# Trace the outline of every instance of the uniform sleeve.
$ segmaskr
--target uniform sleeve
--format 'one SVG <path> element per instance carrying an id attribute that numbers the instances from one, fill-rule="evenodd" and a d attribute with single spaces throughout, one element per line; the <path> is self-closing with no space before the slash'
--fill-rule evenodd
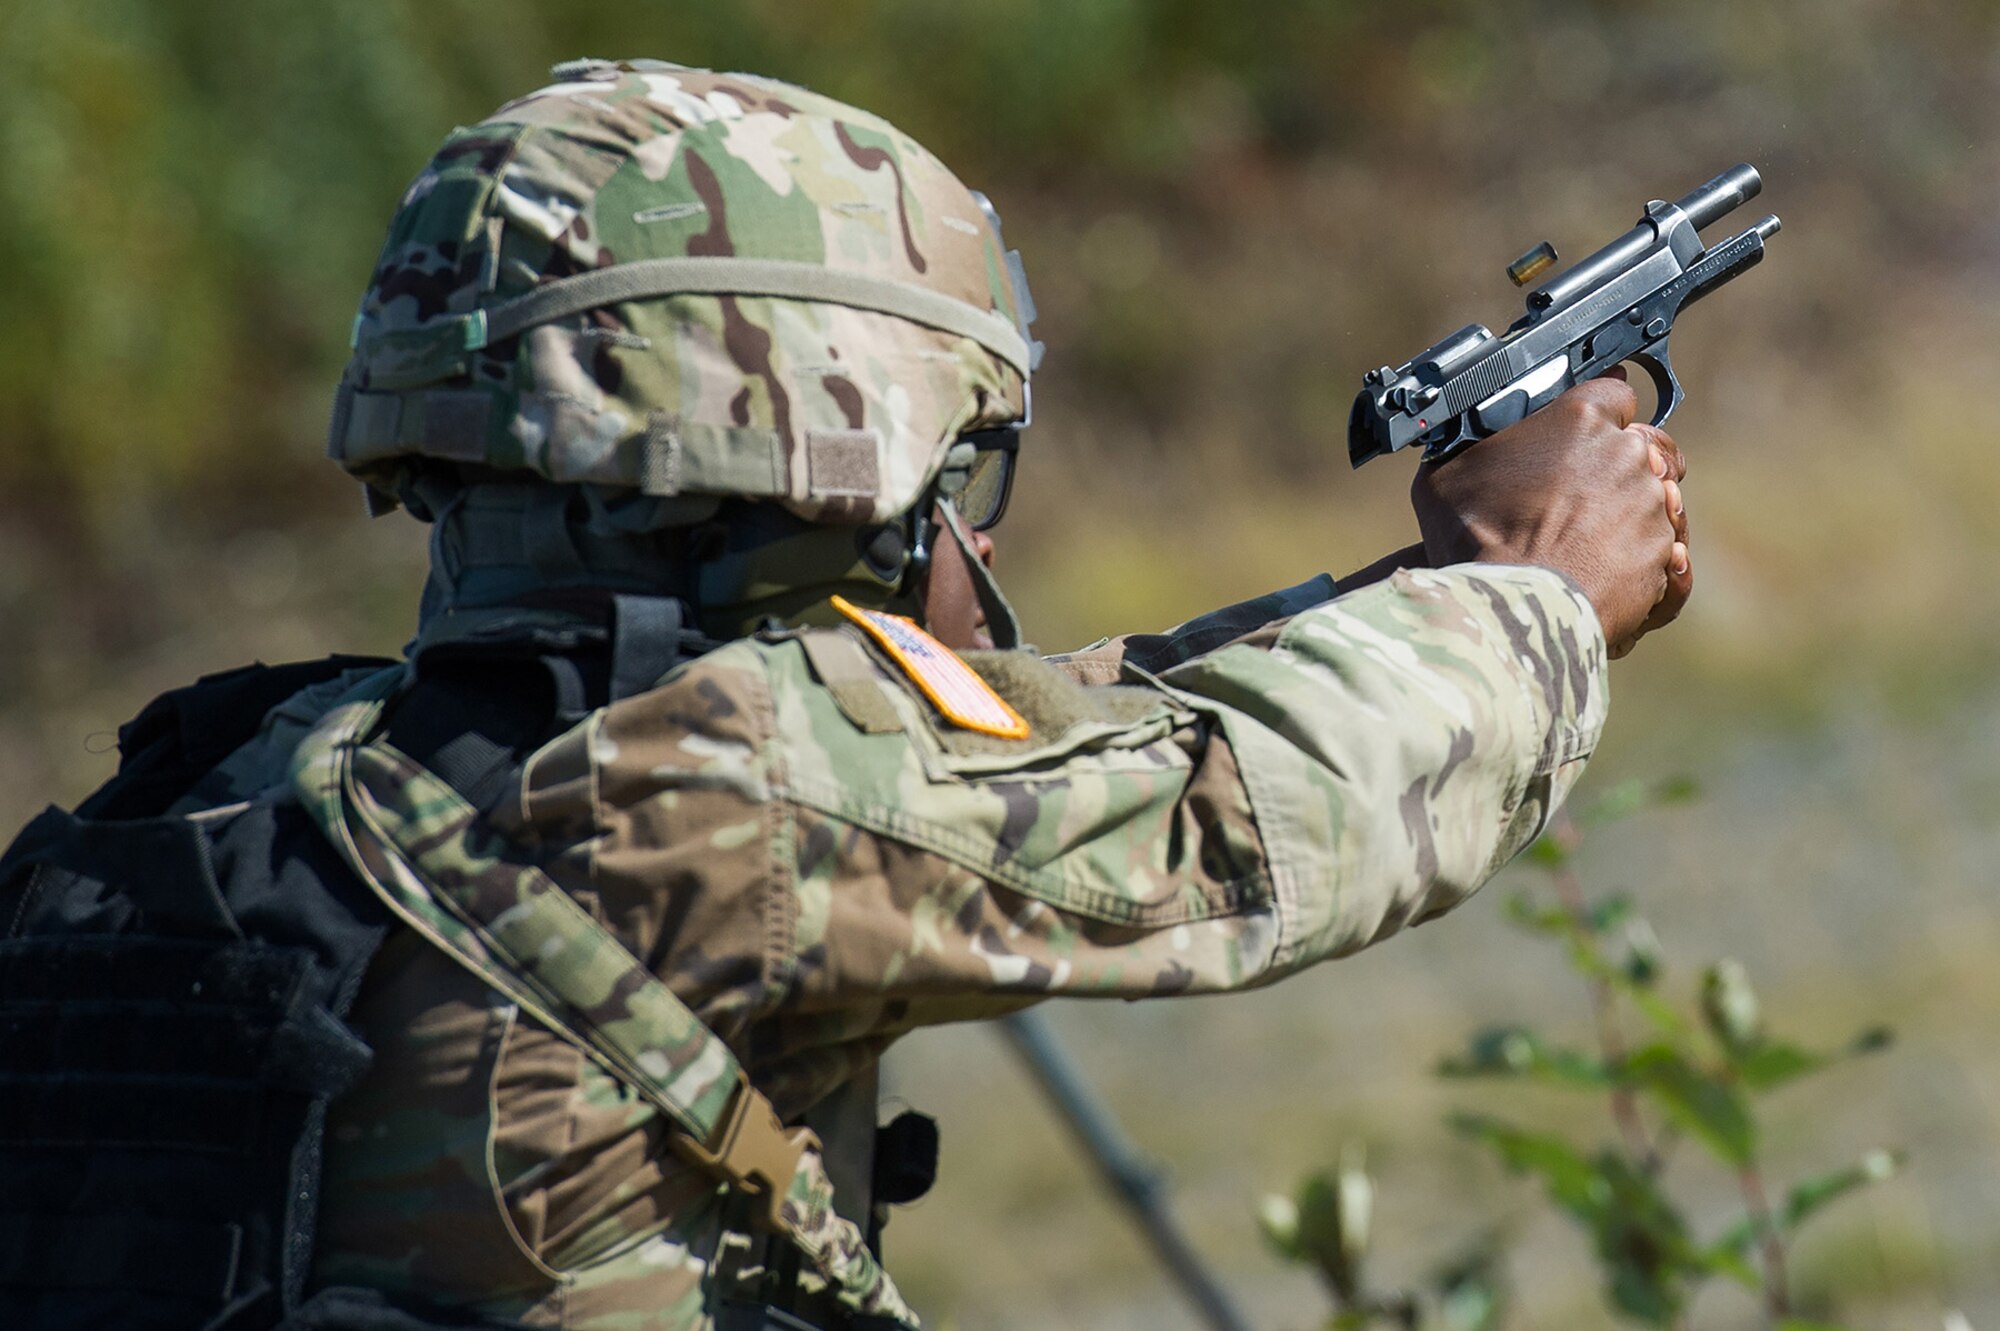
<path id="1" fill-rule="evenodd" d="M 1589 603 L 1559 575 L 1529 566 L 1472 565 L 1405 572 L 1333 600 L 1323 579 L 1159 636 L 1092 649 L 1117 662 L 1117 683 L 1082 685 L 1071 667 L 1019 653 L 967 653 L 967 659 L 1031 724 L 1023 741 L 956 728 L 856 631 L 830 630 L 719 649 L 657 690 L 619 703 L 533 760 L 523 812 L 543 836 L 560 839 L 569 823 L 595 831 L 548 867 L 597 908 L 724 1038 L 754 1044 L 754 1072 L 786 1104 L 801 1107 L 911 1026 L 994 1015 L 1047 996 L 1148 997 L 1246 988 L 1360 948 L 1460 902 L 1540 831 L 1596 742 L 1606 709 L 1604 641 Z"/>
<path id="2" fill-rule="evenodd" d="M 1258 602 L 1114 648 L 1125 684 L 1080 688 L 1060 669 L 995 680 L 1036 726 L 1021 744 L 953 734 L 901 695 L 899 732 L 869 735 L 853 716 L 827 717 L 823 689 L 778 690 L 786 798 L 793 810 L 798 924 L 790 935 L 791 986 L 826 999 L 861 988 L 897 1002 L 910 1022 L 982 1014 L 1014 994 L 1098 994 L 1128 997 L 1248 987 L 1364 946 L 1459 903 L 1539 833 L 1595 745 L 1606 710 L 1603 637 L 1587 600 L 1556 573 L 1529 567 L 1479 565 L 1406 572 L 1332 601 L 1324 579 L 1269 597 L 1261 609 L 1296 612 L 1257 626 Z"/>
<path id="3" fill-rule="evenodd" d="M 1243 773 L 1264 845 L 1278 938 L 1269 974 L 1349 953 L 1459 904 L 1541 833 L 1597 744 L 1608 704 L 1604 641 L 1594 611 L 1579 590 L 1551 570 L 1477 564 L 1438 571 L 1409 570 L 1166 671 L 1162 682 L 1207 705 Z"/>

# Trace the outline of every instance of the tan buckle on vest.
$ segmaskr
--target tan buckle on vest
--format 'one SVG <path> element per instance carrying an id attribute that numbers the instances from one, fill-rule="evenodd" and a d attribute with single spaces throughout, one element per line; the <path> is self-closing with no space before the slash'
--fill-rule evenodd
<path id="1" fill-rule="evenodd" d="M 704 1144 L 685 1134 L 679 1138 L 680 1154 L 698 1166 L 722 1175 L 733 1188 L 762 1201 L 756 1217 L 761 1226 L 772 1232 L 786 1232 L 781 1210 L 804 1153 L 821 1149 L 819 1139 L 807 1128 L 786 1129 L 767 1098 L 755 1089 L 739 1069 L 739 1083 L 728 1108 L 710 1140 Z"/>

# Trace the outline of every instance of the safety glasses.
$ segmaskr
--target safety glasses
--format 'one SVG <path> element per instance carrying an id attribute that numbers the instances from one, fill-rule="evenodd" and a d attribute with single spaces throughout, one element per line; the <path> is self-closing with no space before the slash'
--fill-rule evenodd
<path id="1" fill-rule="evenodd" d="M 1011 490 L 1020 441 L 1020 428 L 1009 427 L 965 433 L 957 442 L 972 445 L 973 452 L 963 485 L 951 496 L 962 518 L 972 530 L 988 530 L 997 524 L 1005 514 Z"/>

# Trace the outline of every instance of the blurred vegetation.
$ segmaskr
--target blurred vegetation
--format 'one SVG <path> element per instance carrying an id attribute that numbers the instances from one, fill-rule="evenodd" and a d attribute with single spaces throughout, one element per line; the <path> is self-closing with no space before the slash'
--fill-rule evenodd
<path id="1" fill-rule="evenodd" d="M 1452 1128 L 1486 1147 L 1513 1173 L 1535 1178 L 1552 1206 L 1589 1235 L 1607 1307 L 1629 1322 L 1670 1331 L 1690 1331 L 1694 1299 L 1711 1280 L 1726 1279 L 1755 1294 L 1765 1331 L 1837 1331 L 1821 1308 L 1805 1319 L 1790 1276 L 1791 1250 L 1800 1228 L 1832 1203 L 1896 1174 L 1901 1157 L 1881 1148 L 1794 1184 L 1778 1198 L 1767 1180 L 1767 1137 L 1754 1105 L 1763 1097 L 1851 1059 L 1881 1051 L 1892 1041 L 1887 1028 L 1869 1028 L 1835 1051 L 1814 1051 L 1772 1035 L 1746 969 L 1731 958 L 1704 967 L 1694 1004 L 1676 1004 L 1658 936 L 1627 896 L 1587 896 L 1574 862 L 1587 832 L 1649 807 L 1681 803 L 1695 794 L 1691 782 L 1621 784 L 1577 815 L 1561 812 L 1526 857 L 1548 875 L 1547 899 L 1516 895 L 1507 908 L 1516 927 L 1556 942 L 1588 994 L 1594 1037 L 1588 1045 L 1564 1045 L 1531 1026 L 1486 1027 L 1437 1069 L 1441 1077 L 1506 1082 L 1607 1098 L 1613 1141 L 1587 1153 L 1562 1133 L 1520 1126 L 1483 1112 L 1454 1112 Z M 1283 1259 L 1317 1271 L 1335 1306 L 1328 1331 L 1503 1331 L 1508 1303 L 1504 1243 L 1496 1229 L 1443 1267 L 1420 1290 L 1383 1293 L 1366 1279 L 1375 1192 L 1359 1149 L 1350 1145 L 1336 1168 L 1310 1174 L 1288 1195 L 1267 1196 L 1258 1216 L 1267 1241 Z M 1685 1144 L 1735 1184 L 1741 1213 L 1711 1239 L 1701 1240 L 1668 1171 Z"/>
<path id="2" fill-rule="evenodd" d="M 2000 866 L 1987 747 L 2000 654 L 2000 600 L 1983 586 L 2000 555 L 2000 476 L 1977 395 L 2000 344 L 2000 5 L 1991 0 L 1513 0 L 1499 4 L 1369 0 L 737 0 L 638 6 L 554 0 L 4 0 L 0 22 L 0 823 L 81 795 L 109 771 L 109 731 L 155 692 L 242 661 L 397 648 L 412 623 L 424 532 L 403 517 L 370 524 L 319 446 L 353 308 L 393 203 L 437 140 L 579 55 L 645 55 L 788 77 L 887 114 L 996 198 L 1033 274 L 1048 350 L 1024 478 L 1002 537 L 1002 573 L 1035 638 L 1055 646 L 1162 623 L 1329 568 L 1337 573 L 1409 538 L 1401 458 L 1349 474 L 1341 434 L 1359 374 L 1471 320 L 1501 325 L 1519 308 L 1500 266 L 1544 235 L 1572 258 L 1626 229 L 1647 197 L 1678 194 L 1733 161 L 1754 161 L 1786 226 L 1764 265 L 1688 318 L 1676 354 L 1692 397 L 1672 427 L 1688 453 L 1698 591 L 1684 620 L 1621 666 L 1607 767 L 1737 765 L 1741 807 L 1717 807 L 1696 849 L 1770 865 L 1769 882 L 1816 894 L 1802 938 L 1889 937 L 1898 969 L 1870 977 L 1928 1020 L 1986 1010 L 1965 986 L 1985 973 L 1983 919 L 1926 900 Z M 1668 846 L 1632 874 L 1635 892 L 1674 887 L 1718 934 L 1795 921 L 1789 905 L 1701 888 L 1704 857 Z M 1472 977 L 1419 939 L 1283 987 L 1370 983 L 1443 1021 L 1419 957 Z M 920 1285 L 977 1306 L 994 1292 L 948 1256 L 956 1235 L 938 1214 L 906 1235 Z M 1882 1254 L 1997 1243 L 1992 1207 L 1937 1238 L 1920 1218 Z M 1155 1037 L 1214 1062 L 1239 1056 L 1199 1033 L 1241 1028 L 1177 1008 Z M 2000 1128 L 1955 1122 L 1961 1148 L 1991 1156 Z M 1026 1244 L 1049 1218 L 979 1217 Z M 1070 1293 L 1105 1280 L 1080 1237 Z M 1851 996 L 1855 981 L 1801 971 L 1814 993 Z M 1054 1193 L 1046 1162 L 1021 1161 L 1038 1201 Z M 1993 1068 L 1942 1062 L 1975 1087 Z M 1911 903 L 1891 921 L 1874 884 Z M 1291 1013 L 1245 997 L 1226 1012 Z M 1875 858 L 1857 828 L 1902 848 Z M 1910 1264 L 1879 1258 L 1886 1290 Z"/>
<path id="3" fill-rule="evenodd" d="M 1862 310 L 1918 256 L 1948 259 L 1991 245 L 1990 52 L 2000 10 L 1989 3 L 1563 4 L 1378 4 L 1333 0 L 1217 6 L 1202 0 L 1004 0 L 960 7 L 917 0 L 703 3 L 642 16 L 629 8 L 529 0 L 328 0 L 304 6 L 234 0 L 13 0 L 0 28 L 0 257 L 10 277 L 0 364 L 0 407 L 9 423 L 0 479 L 84 505 L 106 488 L 212 485 L 216 476 L 298 463 L 385 215 L 442 131 L 539 82 L 554 52 L 640 53 L 774 72 L 885 112 L 1010 202 L 1031 236 L 1082 210 L 1109 224 L 1085 279 L 1136 289 L 1162 256 L 1179 269 L 1241 259 L 1232 227 L 1271 210 L 1293 245 L 1325 246 L 1326 213 L 1299 207 L 1300 172 L 1332 172 L 1331 189 L 1393 214 L 1499 197 L 1534 226 L 1589 208 L 1622 214 L 1634 180 L 1667 191 L 1735 155 L 1756 158 L 1792 204 L 1822 193 L 1842 200 L 1847 243 L 1880 259 L 1801 301 L 1803 318 Z M 1150 323 L 1116 304 L 1086 321 L 1083 363 L 1065 377 L 1098 393 L 1104 376 L 1172 419 L 1170 365 L 1188 343 L 1130 346 Z M 1430 317 L 1441 293 L 1413 290 L 1408 269 L 1379 298 Z M 1464 256 L 1495 270 L 1515 237 L 1493 236 Z M 1859 330 L 1825 318 L 1810 351 L 1848 344 Z M 1270 337 L 1248 351 L 1294 365 L 1309 349 Z M 1417 336 L 1429 322 L 1402 320 L 1389 333 Z M 1269 414 L 1244 429 L 1302 423 Z M 1195 314 L 1172 303 L 1171 333 Z"/>

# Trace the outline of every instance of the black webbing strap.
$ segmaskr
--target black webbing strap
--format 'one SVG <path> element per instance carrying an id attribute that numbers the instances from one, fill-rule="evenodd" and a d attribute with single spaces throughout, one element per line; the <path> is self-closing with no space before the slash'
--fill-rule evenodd
<path id="1" fill-rule="evenodd" d="M 670 597 L 615 594 L 604 609 L 601 626 L 559 633 L 525 627 L 517 636 L 498 635 L 441 642 L 418 653 L 415 686 L 395 703 L 386 736 L 397 749 L 419 762 L 480 809 L 489 809 L 514 782 L 526 753 L 553 733 L 571 726 L 597 707 L 650 689 L 676 665 L 717 645 L 689 627 L 685 603 Z"/>
<path id="2" fill-rule="evenodd" d="M 508 786 L 517 764 L 514 748 L 478 731 L 467 730 L 442 745 L 422 760 L 477 807 L 489 808 Z"/>
<path id="3" fill-rule="evenodd" d="M 553 721 L 583 686 L 574 669 L 552 671 L 524 641 L 454 643 L 422 652 L 416 660 L 416 681 L 398 701 L 388 724 L 388 742 L 438 775 L 476 807 L 487 810 L 511 787 L 524 754 L 547 735 Z"/>
<path id="4" fill-rule="evenodd" d="M 613 701 L 646 692 L 684 656 L 684 605 L 678 600 L 665 597 L 618 595 L 613 598 L 610 697 Z"/>
<path id="5" fill-rule="evenodd" d="M 702 656 L 723 644 L 700 631 L 685 601 L 669 597 L 617 595 L 612 602 L 613 663 L 609 702 L 650 690 L 676 666 Z"/>

